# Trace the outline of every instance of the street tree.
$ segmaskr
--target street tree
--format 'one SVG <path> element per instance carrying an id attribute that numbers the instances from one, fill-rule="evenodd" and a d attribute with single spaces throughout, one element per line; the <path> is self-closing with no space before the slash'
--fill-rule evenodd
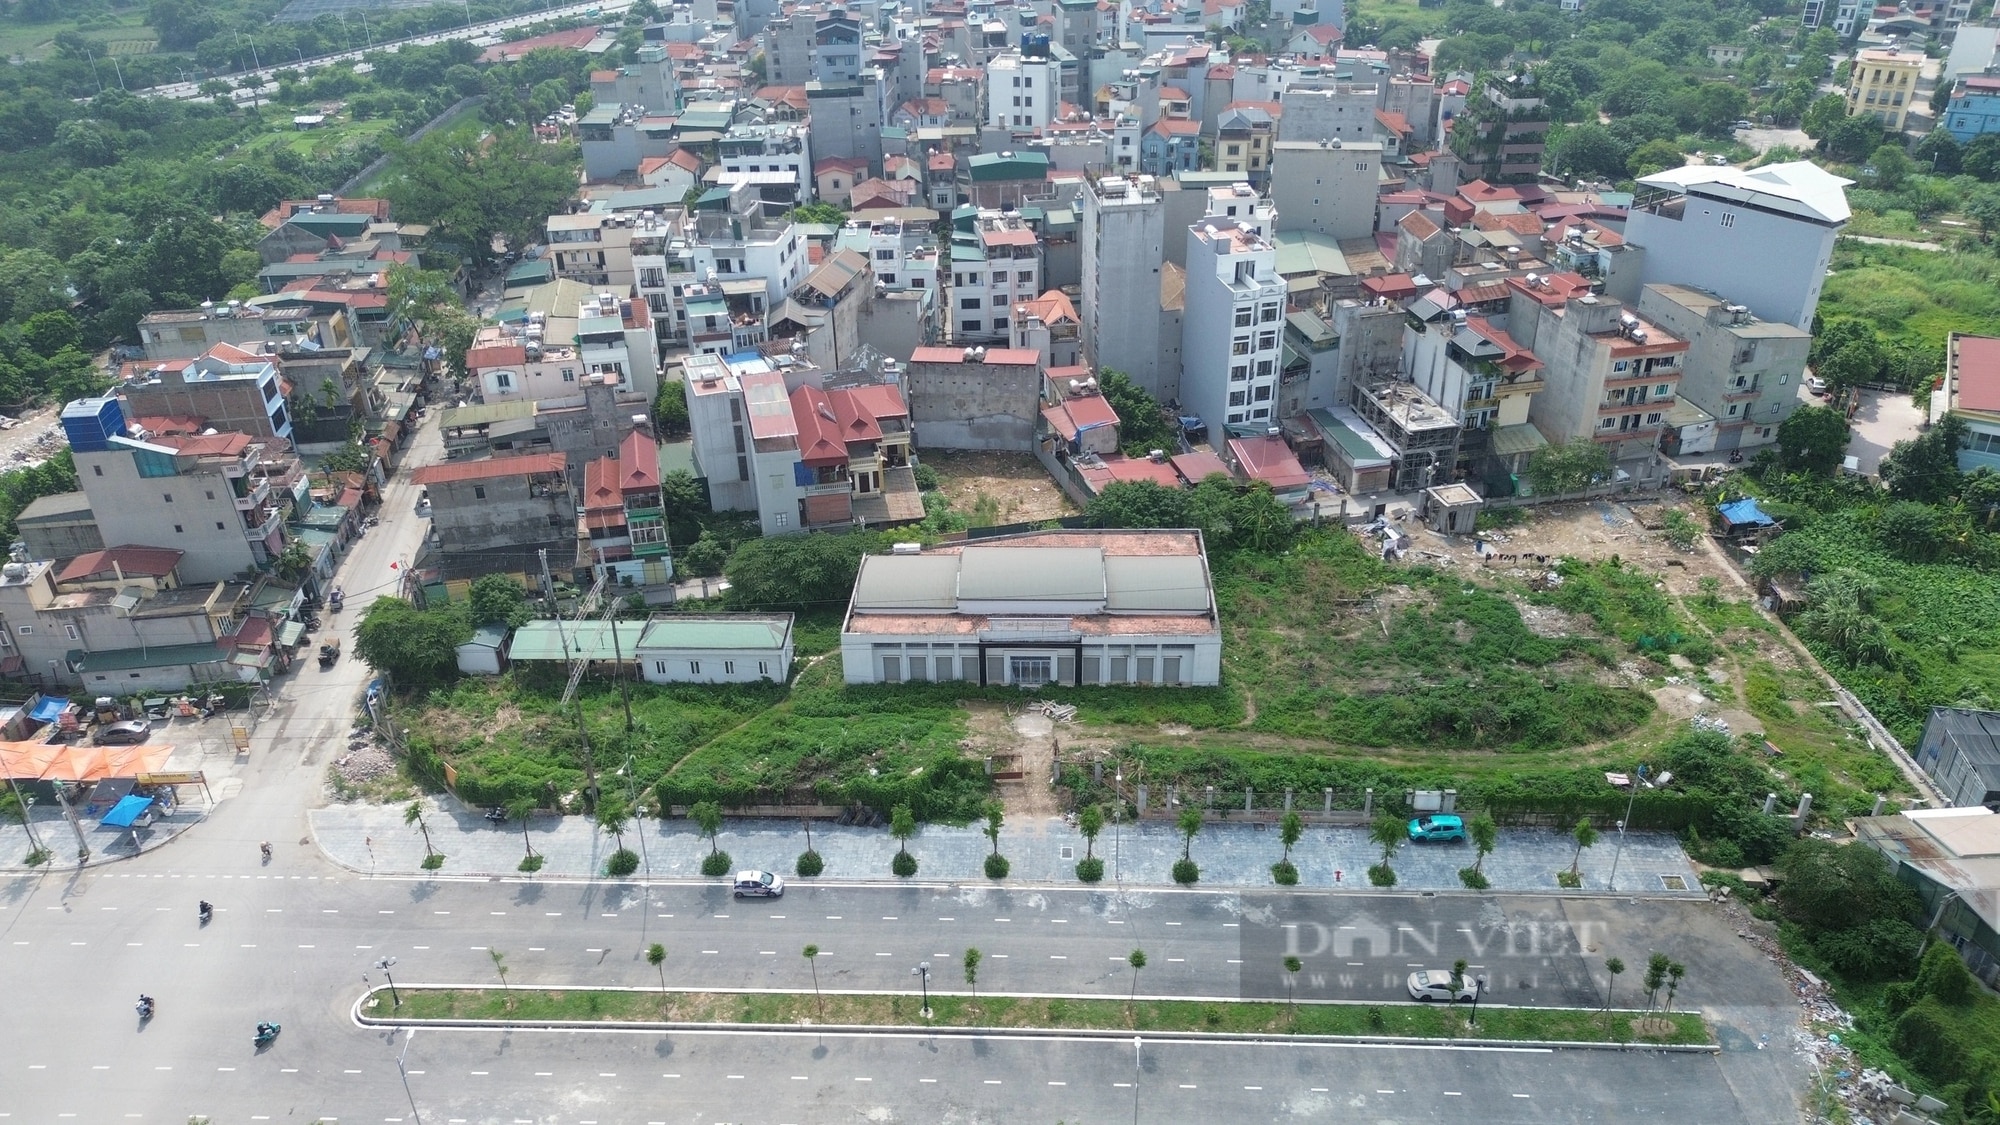
<path id="1" fill-rule="evenodd" d="M 892 861 L 892 873 L 902 877 L 911 877 L 918 871 L 917 859 L 907 852 L 907 843 L 917 830 L 917 823 L 908 804 L 898 804 L 891 809 L 890 834 L 899 842 L 899 849 Z"/>
<path id="2" fill-rule="evenodd" d="M 1476 855 L 1474 870 L 1483 873 L 1483 860 L 1494 851 L 1497 845 L 1497 824 L 1489 813 L 1482 812 L 1470 821 L 1468 827 L 1475 849 Z"/>
<path id="3" fill-rule="evenodd" d="M 976 992 L 978 969 L 983 957 L 982 952 L 975 947 L 968 947 L 964 953 L 962 963 L 965 982 L 972 991 L 973 998 L 976 1002 Z"/>
<path id="4" fill-rule="evenodd" d="M 1005 878 L 1010 868 L 1008 861 L 998 852 L 998 842 L 1004 821 L 1004 807 L 999 800 L 988 800 L 981 808 L 986 823 L 981 832 L 988 837 L 993 850 L 985 860 L 984 867 L 989 878 L 998 879 Z"/>
<path id="5" fill-rule="evenodd" d="M 648 964 L 654 967 L 659 977 L 662 994 L 666 991 L 663 966 L 667 956 L 667 951 L 664 945 L 656 942 L 649 945 L 645 954 Z"/>
<path id="6" fill-rule="evenodd" d="M 1371 867 L 1368 873 L 1372 884 L 1380 886 L 1393 886 L 1397 879 L 1390 863 L 1396 851 L 1400 847 L 1407 835 L 1407 824 L 1400 818 L 1388 812 L 1375 817 L 1370 826 L 1369 837 L 1372 843 L 1381 849 L 1381 859 L 1378 865 Z"/>
<path id="7" fill-rule="evenodd" d="M 1609 1011 L 1617 977 L 1625 971 L 1626 967 L 1624 962 L 1619 957 L 1610 957 L 1604 963 L 1608 974 L 1605 998 L 1605 1010 Z"/>
<path id="8" fill-rule="evenodd" d="M 460 295 L 451 274 L 437 270 L 427 270 L 407 264 L 398 264 L 389 269 L 386 308 L 392 324 L 414 331 L 420 345 L 428 346 L 434 339 L 437 319 L 448 310 L 460 310 Z"/>
<path id="9" fill-rule="evenodd" d="M 1830 476 L 1839 466 L 1850 436 L 1850 429 L 1844 413 L 1830 407 L 1807 405 L 1796 410 L 1778 426 L 1779 463 L 1785 470 Z"/>
<path id="10" fill-rule="evenodd" d="M 473 580 L 468 592 L 468 603 L 471 620 L 476 625 L 499 624 L 515 629 L 531 618 L 531 611 L 526 600 L 526 591 L 514 577 L 504 574 L 488 574 Z"/>
<path id="11" fill-rule="evenodd" d="M 623 845 L 622 834 L 632 818 L 632 809 L 625 796 L 615 793 L 604 793 L 599 798 L 595 814 L 597 826 L 614 837 L 615 849 L 606 866 L 607 873 L 616 876 L 630 875 L 636 869 L 639 861 L 638 856 Z"/>
<path id="12" fill-rule="evenodd" d="M 803 947 L 802 955 L 807 960 L 812 977 L 815 994 L 817 1011 L 820 1019 L 824 1022 L 824 1013 L 823 998 L 817 978 L 816 959 L 820 952 L 820 948 L 815 944 L 809 943 Z"/>
<path id="13" fill-rule="evenodd" d="M 1562 444 L 1545 445 L 1530 454 L 1527 470 L 1528 481 L 1537 496 L 1550 497 L 1586 489 L 1597 479 L 1609 476 L 1611 469 L 1609 453 L 1602 444 L 1587 438 Z"/>
<path id="14" fill-rule="evenodd" d="M 423 690 L 449 683 L 458 676 L 456 647 L 472 637 L 472 627 L 461 605 L 420 609 L 398 597 L 378 597 L 366 608 L 356 629 L 355 652 L 369 665 L 387 674 L 399 689 Z"/>
<path id="15" fill-rule="evenodd" d="M 1280 861 L 1272 867 L 1273 879 L 1280 885 L 1295 885 L 1298 880 L 1298 870 L 1289 858 L 1291 850 L 1302 839 L 1304 827 L 1302 818 L 1296 810 L 1287 810 L 1281 818 L 1279 836 L 1283 851 Z"/>
<path id="16" fill-rule="evenodd" d="M 1142 949 L 1135 948 L 1128 954 L 1127 961 L 1133 971 L 1133 976 L 1131 992 L 1128 996 L 1128 1006 L 1136 997 L 1136 986 L 1139 973 L 1147 965 L 1147 957 Z"/>
<path id="17" fill-rule="evenodd" d="M 1192 841 L 1202 828 L 1203 822 L 1201 810 L 1193 807 L 1184 807 L 1178 816 L 1177 827 L 1184 838 L 1183 858 L 1173 865 L 1172 875 L 1176 882 L 1185 885 L 1195 883 L 1199 877 L 1199 868 L 1191 858 Z"/>
<path id="18" fill-rule="evenodd" d="M 1672 1004 L 1680 983 L 1686 972 L 1685 965 L 1677 961 L 1669 964 L 1667 968 L 1667 993 L 1664 1006 L 1665 1010 L 1670 1013 L 1672 1009 Z"/>
<path id="19" fill-rule="evenodd" d="M 1302 960 L 1297 955 L 1286 955 L 1283 960 L 1283 967 L 1287 973 L 1288 995 L 1293 1021 L 1296 1024 L 1296 982 L 1298 974 L 1303 968 Z"/>
<path id="20" fill-rule="evenodd" d="M 537 800 L 531 796 L 524 795 L 511 798 L 506 805 L 506 811 L 509 817 L 519 822 L 522 828 L 525 852 L 524 869 L 532 870 L 540 867 L 538 862 L 531 868 L 526 867 L 527 861 L 540 859 L 533 848 L 529 832 L 530 822 L 537 806 Z"/>
<path id="21" fill-rule="evenodd" d="M 1092 883 L 1101 880 L 1103 873 L 1103 861 L 1094 856 L 1094 843 L 1104 825 L 1104 812 L 1101 805 L 1093 804 L 1082 807 L 1078 813 L 1078 830 L 1086 842 L 1086 856 L 1077 863 L 1076 872 L 1081 882 Z"/>
<path id="22" fill-rule="evenodd" d="M 702 834 L 709 839 L 711 851 L 703 860 L 701 869 L 704 876 L 715 877 L 726 874 L 730 870 L 731 859 L 728 853 L 719 849 L 717 837 L 724 820 L 722 809 L 714 800 L 702 800 L 689 807 L 689 814 Z"/>
<path id="23" fill-rule="evenodd" d="M 1655 952 L 1650 955 L 1647 970 L 1642 982 L 1647 994 L 1647 1008 L 1649 1012 L 1653 1009 L 1658 991 L 1666 983 L 1672 963 L 1669 957 L 1663 953 Z"/>
<path id="24" fill-rule="evenodd" d="M 506 962 L 506 954 L 495 947 L 487 950 L 490 959 L 503 986 L 503 990 L 510 991 L 508 976 L 510 969 Z"/>
<path id="25" fill-rule="evenodd" d="M 417 827 L 422 835 L 426 850 L 426 862 L 428 866 L 430 858 L 437 855 L 429 835 L 421 799 L 412 802 L 404 809 L 404 822 L 406 826 L 413 825 Z"/>
<path id="26" fill-rule="evenodd" d="M 1582 850 L 1592 847 L 1599 840 L 1599 834 L 1587 817 L 1579 820 L 1572 830 L 1571 834 L 1576 846 L 1573 855 L 1573 861 L 1570 873 L 1573 877 L 1580 878 L 1580 858 Z"/>

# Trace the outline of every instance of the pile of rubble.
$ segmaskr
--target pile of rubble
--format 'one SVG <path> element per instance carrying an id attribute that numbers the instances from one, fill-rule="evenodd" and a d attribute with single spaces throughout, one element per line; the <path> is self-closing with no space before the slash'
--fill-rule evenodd
<path id="1" fill-rule="evenodd" d="M 335 768 L 346 783 L 357 785 L 389 776 L 395 769 L 395 763 L 388 752 L 377 746 L 369 745 L 358 747 L 335 761 Z"/>
<path id="2" fill-rule="evenodd" d="M 1074 723 L 1077 712 L 1076 706 L 1049 700 L 1035 702 L 1030 711 L 1042 714 L 1057 722 L 1064 723 Z"/>

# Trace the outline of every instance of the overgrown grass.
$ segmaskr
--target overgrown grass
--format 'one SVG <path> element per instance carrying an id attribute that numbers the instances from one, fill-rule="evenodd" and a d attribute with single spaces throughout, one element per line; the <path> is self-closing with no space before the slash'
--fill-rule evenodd
<path id="1" fill-rule="evenodd" d="M 1779 749 L 1782 755 L 1771 764 L 1797 788 L 1815 794 L 1815 807 L 1831 820 L 1870 813 L 1875 794 L 1908 794 L 1910 787 L 1899 771 L 1852 726 L 1837 707 L 1822 706 L 1831 696 L 1815 676 L 1805 671 L 1784 671 L 1763 660 L 1745 668 L 1745 703 L 1765 728 L 1764 738 Z"/>
<path id="2" fill-rule="evenodd" d="M 1615 661 L 1603 644 L 1590 637 L 1545 638 L 1528 631 L 1515 604 L 1501 593 L 1422 567 L 1391 573 L 1345 530 L 1308 533 L 1289 553 L 1274 557 L 1238 552 L 1217 559 L 1215 574 L 1225 636 L 1224 666 L 1230 682 L 1253 695 L 1258 713 L 1251 730 L 1368 747 L 1424 746 L 1512 750 L 1542 750 L 1615 737 L 1635 728 L 1652 713 L 1652 701 L 1641 692 L 1601 685 L 1592 676 L 1596 668 Z"/>
<path id="3" fill-rule="evenodd" d="M 724 993 L 522 989 L 404 989 L 398 1018 L 556 1021 L 748 1023 L 1030 1028 L 1413 1037 L 1417 1038 L 1685 1044 L 1703 1044 L 1713 1041 L 1701 1018 L 1694 1013 L 1640 1014 L 1570 1009 L 1483 1007 L 1472 1025 L 1469 1006 L 1312 1004 L 1294 1006 L 1281 1002 L 1193 1001 L 1143 1001 L 1130 1004 L 1113 999 L 1021 998 L 930 994 L 932 1017 L 926 1022 L 917 996 L 792 993 Z M 370 1014 L 387 1017 L 386 1001 L 377 1001 Z"/>
<path id="4" fill-rule="evenodd" d="M 1531 595 L 1534 601 L 1588 617 L 1630 647 L 1648 653 L 1682 655 L 1700 665 L 1714 659 L 1714 645 L 1677 611 L 1674 601 L 1663 590 L 1659 576 L 1625 565 L 1615 557 L 1595 562 L 1567 560 L 1560 567 L 1561 584 Z"/>
<path id="5" fill-rule="evenodd" d="M 1951 331 L 1985 334 L 2000 334 L 2000 261 L 1987 254 L 1944 252 L 1843 242 L 1836 247 L 1832 275 L 1826 279 L 1819 308 L 1821 317 L 1854 316 L 1870 320 L 1886 339 L 1936 345 Z"/>

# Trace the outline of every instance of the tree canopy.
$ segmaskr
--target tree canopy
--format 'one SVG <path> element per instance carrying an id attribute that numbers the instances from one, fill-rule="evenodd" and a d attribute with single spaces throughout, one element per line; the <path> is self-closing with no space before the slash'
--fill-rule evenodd
<path id="1" fill-rule="evenodd" d="M 550 214 L 562 212 L 576 191 L 575 152 L 569 145 L 542 145 L 526 127 L 501 127 L 486 137 L 473 130 L 439 130 L 412 144 L 391 143 L 397 174 L 382 188 L 401 220 L 432 224 L 475 261 L 490 254 L 496 236 L 515 247 L 537 241 Z"/>
<path id="2" fill-rule="evenodd" d="M 1121 449 L 1127 456 L 1144 457 L 1153 449 L 1163 449 L 1172 452 L 1179 450 L 1179 433 L 1166 416 L 1160 402 L 1123 372 L 1105 367 L 1099 375 L 1102 392 L 1119 418 Z"/>
<path id="3" fill-rule="evenodd" d="M 364 613 L 356 631 L 355 652 L 372 667 L 389 675 L 397 688 L 420 690 L 445 684 L 458 677 L 456 646 L 470 639 L 473 630 L 464 606 L 450 605 L 421 610 L 404 599 L 385 597 L 376 599 Z"/>
<path id="4" fill-rule="evenodd" d="M 1829 475 L 1840 465 L 1851 432 L 1843 412 L 1827 407 L 1807 405 L 1798 409 L 1780 424 L 1777 435 L 1781 465 L 1787 470 Z"/>

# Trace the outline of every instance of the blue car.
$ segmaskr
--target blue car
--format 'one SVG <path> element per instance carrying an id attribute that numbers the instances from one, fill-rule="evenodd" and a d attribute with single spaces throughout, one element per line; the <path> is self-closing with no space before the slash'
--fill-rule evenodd
<path id="1" fill-rule="evenodd" d="M 1466 838 L 1463 819 L 1456 815 L 1441 814 L 1421 816 L 1411 820 L 1408 825 L 1408 838 L 1414 842 L 1437 841 L 1458 841 Z"/>

